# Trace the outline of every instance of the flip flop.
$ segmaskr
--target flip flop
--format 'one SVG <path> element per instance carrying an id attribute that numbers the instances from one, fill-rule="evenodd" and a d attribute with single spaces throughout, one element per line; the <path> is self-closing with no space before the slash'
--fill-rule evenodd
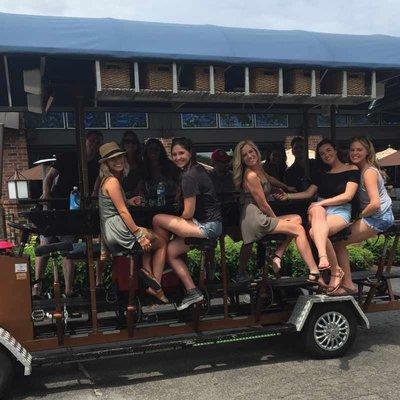
<path id="1" fill-rule="evenodd" d="M 144 268 L 140 268 L 138 272 L 138 274 L 142 279 L 146 285 L 157 291 L 161 289 L 161 287 L 160 285 L 152 273 Z"/>
<path id="2" fill-rule="evenodd" d="M 165 295 L 162 289 L 158 290 L 154 290 L 154 289 L 150 287 L 146 289 L 146 293 L 150 295 L 155 297 L 160 303 L 165 304 L 169 304 L 170 302 L 166 296 Z"/>

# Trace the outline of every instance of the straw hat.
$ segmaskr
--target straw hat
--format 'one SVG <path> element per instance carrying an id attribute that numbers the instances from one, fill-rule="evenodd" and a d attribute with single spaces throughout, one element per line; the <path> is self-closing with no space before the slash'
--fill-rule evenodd
<path id="1" fill-rule="evenodd" d="M 99 163 L 103 162 L 109 159 L 122 155 L 126 154 L 126 151 L 123 151 L 116 142 L 112 141 L 104 144 L 99 148 L 99 152 L 101 157 L 99 161 Z"/>

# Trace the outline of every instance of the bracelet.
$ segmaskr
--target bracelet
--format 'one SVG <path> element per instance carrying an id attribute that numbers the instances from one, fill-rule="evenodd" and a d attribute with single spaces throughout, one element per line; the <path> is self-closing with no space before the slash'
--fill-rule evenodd
<path id="1" fill-rule="evenodd" d="M 136 240 L 138 241 L 145 236 L 143 232 L 139 227 L 133 234 L 134 234 Z M 134 233 L 137 232 L 138 232 L 139 230 L 139 234 Z"/>
<path id="2" fill-rule="evenodd" d="M 287 194 L 287 201 L 291 200 L 291 197 L 289 193 L 285 193 Z"/>

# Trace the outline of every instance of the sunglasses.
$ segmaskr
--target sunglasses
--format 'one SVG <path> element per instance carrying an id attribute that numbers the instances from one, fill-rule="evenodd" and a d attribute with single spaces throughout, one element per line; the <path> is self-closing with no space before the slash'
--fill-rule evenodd
<path id="1" fill-rule="evenodd" d="M 133 144 L 137 145 L 137 142 L 133 140 L 127 139 L 125 140 L 124 140 L 123 144 Z"/>

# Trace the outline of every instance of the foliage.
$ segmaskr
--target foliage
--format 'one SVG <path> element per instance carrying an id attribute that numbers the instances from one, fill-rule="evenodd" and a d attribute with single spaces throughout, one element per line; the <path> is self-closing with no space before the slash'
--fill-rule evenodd
<path id="1" fill-rule="evenodd" d="M 375 238 L 369 240 L 362 245 L 352 245 L 348 247 L 350 263 L 353 270 L 366 270 L 379 261 L 380 257 L 383 252 L 384 242 L 383 238 Z M 282 261 L 282 265 L 288 273 L 294 276 L 301 276 L 306 274 L 307 270 L 306 266 L 299 253 L 293 241 L 289 246 L 284 255 Z M 241 242 L 235 242 L 227 236 L 225 243 L 225 249 L 227 269 L 230 278 L 234 278 L 236 274 L 238 267 Z M 52 285 L 53 274 L 52 270 L 54 261 L 58 266 L 61 275 L 62 257 L 59 256 L 49 261 L 45 269 L 44 290 L 49 290 Z M 84 262 L 76 262 L 75 284 L 77 288 L 84 288 L 87 284 L 87 270 Z M 194 277 L 198 276 L 201 255 L 198 250 L 193 250 L 189 252 L 187 257 L 188 265 Z M 254 246 L 252 255 L 249 262 L 248 267 L 249 273 L 256 277 L 259 273 L 257 267 L 256 246 Z M 31 266 L 32 276 L 34 276 L 34 264 L 35 258 L 34 249 L 37 241 L 33 240 L 25 248 L 25 254 L 29 256 L 31 260 Z M 221 254 L 219 244 L 215 252 L 216 276 L 221 275 L 220 267 Z M 106 271 L 106 281 L 110 281 L 109 265 Z M 400 262 L 400 251 L 396 252 L 396 262 Z"/>

